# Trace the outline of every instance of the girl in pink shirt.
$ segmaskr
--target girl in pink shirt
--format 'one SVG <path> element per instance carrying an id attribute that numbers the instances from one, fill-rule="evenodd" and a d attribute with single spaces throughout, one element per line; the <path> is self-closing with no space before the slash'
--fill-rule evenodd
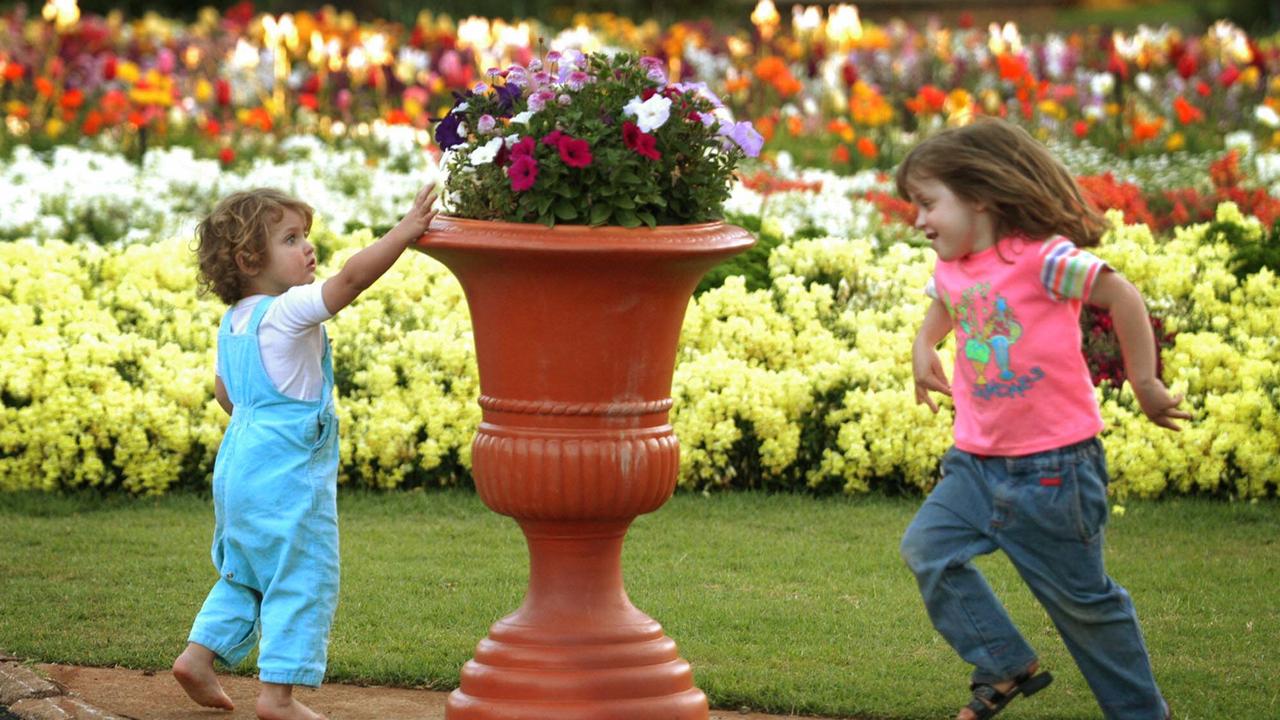
<path id="1" fill-rule="evenodd" d="M 1002 120 L 984 119 L 964 127 L 945 130 L 916 145 L 897 170 L 898 190 L 918 207 L 917 223 L 939 258 L 927 292 L 933 299 L 912 349 L 916 399 L 938 412 L 930 391 L 954 397 L 955 443 L 942 460 L 942 478 L 906 530 L 900 552 L 916 577 L 933 625 L 973 667 L 970 703 L 956 715 L 959 720 L 991 718 L 1018 695 L 1030 696 L 1052 681 L 971 559 L 1002 549 L 1051 617 L 1108 719 L 1163 720 L 1170 715 L 1156 683 L 1130 595 L 1105 574 L 1102 553 L 1109 476 L 1098 435 L 1103 425 L 1082 351 L 1079 316 L 1084 302 L 1110 310 L 1132 388 L 1145 414 L 1158 425 L 1177 431 L 1176 420 L 1190 418 L 1156 375 L 1156 349 L 1143 299 L 1134 286 L 1083 248 L 1098 244 L 1104 220 L 1088 206 L 1068 170 L 1025 131 Z M 934 348 L 954 329 L 957 345 L 951 383 Z"/>

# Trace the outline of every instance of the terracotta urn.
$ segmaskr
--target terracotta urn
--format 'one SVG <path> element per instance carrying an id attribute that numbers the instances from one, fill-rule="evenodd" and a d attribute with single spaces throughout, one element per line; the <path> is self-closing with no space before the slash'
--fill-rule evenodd
<path id="1" fill-rule="evenodd" d="M 515 518 L 526 537 L 531 559 L 526 600 L 516 611 L 495 623 L 461 671 L 460 688 L 450 695 L 445 716 L 451 720 L 680 720 L 708 718 L 707 697 L 693 685 L 691 669 L 661 625 L 631 604 L 623 585 L 620 556 L 625 533 L 636 516 L 658 509 L 672 495 L 677 479 L 679 446 L 669 421 L 671 385 L 680 328 L 694 288 L 710 267 L 754 244 L 748 231 L 721 223 L 635 229 L 519 224 L 470 220 L 438 216 L 415 247 L 446 265 L 462 284 L 472 319 L 481 390 L 482 422 L 473 443 L 473 476 L 481 499 L 493 511 Z"/>

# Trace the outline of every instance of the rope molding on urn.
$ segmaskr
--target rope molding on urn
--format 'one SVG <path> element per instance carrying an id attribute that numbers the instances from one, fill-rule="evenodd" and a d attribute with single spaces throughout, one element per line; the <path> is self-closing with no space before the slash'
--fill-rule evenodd
<path id="1" fill-rule="evenodd" d="M 521 400 L 491 397 L 486 395 L 481 395 L 478 402 L 482 410 L 518 414 L 547 415 L 599 416 L 613 417 L 645 415 L 669 411 L 673 405 L 673 400 L 669 398 L 651 401 L 608 402 L 600 403 L 572 403 L 544 400 Z"/>

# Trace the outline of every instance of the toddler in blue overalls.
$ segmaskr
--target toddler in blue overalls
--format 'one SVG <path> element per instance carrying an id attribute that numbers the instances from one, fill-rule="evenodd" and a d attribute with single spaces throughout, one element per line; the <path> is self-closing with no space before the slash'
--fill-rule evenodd
<path id="1" fill-rule="evenodd" d="M 232 710 L 235 706 L 214 675 L 214 659 L 235 666 L 258 644 L 261 691 L 254 710 L 262 720 L 317 720 L 321 716 L 293 697 L 293 685 L 319 687 L 324 676 L 329 632 L 337 603 L 339 570 L 336 481 L 339 454 L 330 346 L 322 324 L 380 277 L 426 229 L 433 215 L 434 189 L 428 185 L 416 196 L 412 208 L 390 232 L 351 257 L 334 277 L 315 284 L 316 257 L 308 237 L 314 210 L 307 204 L 271 188 L 238 192 L 222 200 L 197 229 L 200 286 L 231 305 L 219 327 L 215 397 L 231 417 L 216 459 L 213 477 L 215 523 L 211 558 L 220 575 L 194 622 L 186 649 L 173 665 L 174 676 L 192 699 L 203 706 Z"/>

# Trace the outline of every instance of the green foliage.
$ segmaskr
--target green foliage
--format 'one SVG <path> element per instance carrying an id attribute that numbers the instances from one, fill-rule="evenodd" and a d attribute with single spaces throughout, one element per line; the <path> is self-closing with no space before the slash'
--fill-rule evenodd
<path id="1" fill-rule="evenodd" d="M 1250 233 L 1238 225 L 1216 221 L 1211 224 L 1206 236 L 1225 240 L 1233 247 L 1233 253 L 1230 263 L 1230 268 L 1237 278 L 1243 279 L 1266 268 L 1280 274 L 1280 220 L 1277 220 L 1267 233 Z"/>
<path id="2" fill-rule="evenodd" d="M 729 223 L 745 228 L 756 236 L 756 244 L 749 250 L 719 264 L 706 275 L 695 290 L 695 296 L 723 284 L 726 278 L 739 275 L 744 277 L 748 290 L 767 289 L 772 281 L 768 266 L 769 256 L 773 249 L 783 242 L 783 236 L 776 232 L 766 232 L 762 227 L 761 218 L 756 216 L 727 217 Z"/>

